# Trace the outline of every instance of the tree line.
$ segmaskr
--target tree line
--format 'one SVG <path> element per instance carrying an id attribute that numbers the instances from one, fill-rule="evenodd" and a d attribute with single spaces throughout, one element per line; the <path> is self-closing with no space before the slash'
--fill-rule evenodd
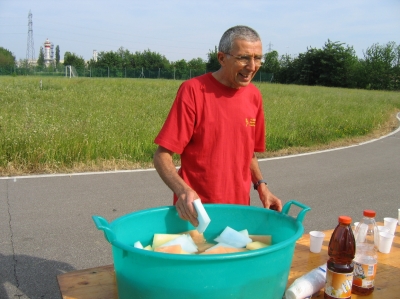
<path id="1" fill-rule="evenodd" d="M 97 54 L 97 59 L 93 58 L 86 63 L 83 58 L 76 55 L 74 53 L 66 52 L 64 58 L 64 65 L 72 65 L 77 68 L 104 69 L 109 68 L 122 70 L 123 69 L 136 69 L 157 70 L 170 71 L 175 70 L 176 76 L 180 78 L 180 74 L 189 72 L 187 70 L 195 70 L 199 72 L 214 71 L 220 68 L 217 58 L 213 59 L 214 52 L 210 51 L 208 55 L 209 58 L 207 62 L 201 58 L 195 58 L 188 61 L 183 59 L 175 61 L 169 61 L 164 55 L 150 50 L 138 51 L 132 53 L 128 50 L 121 47 L 117 51 L 101 52 Z"/>
<path id="2" fill-rule="evenodd" d="M 262 70 L 273 73 L 275 82 L 289 84 L 316 85 L 334 87 L 386 90 L 400 90 L 400 46 L 393 42 L 389 42 L 383 45 L 376 43 L 366 49 L 363 53 L 363 58 L 358 58 L 355 53 L 353 47 L 341 43 L 328 40 L 325 44 L 322 49 L 312 48 L 308 48 L 306 52 L 302 53 L 295 57 L 288 55 L 282 55 L 281 58 L 275 50 L 265 54 Z"/>
<path id="3" fill-rule="evenodd" d="M 286 54 L 280 56 L 277 51 L 271 51 L 264 54 L 264 60 L 259 72 L 274 74 L 271 82 L 286 84 L 314 85 L 334 87 L 386 90 L 400 90 L 400 46 L 393 42 L 389 42 L 385 45 L 375 44 L 365 50 L 362 58 L 358 58 L 353 47 L 340 42 L 333 42 L 328 40 L 321 49 L 309 47 L 306 52 L 294 56 Z M 173 72 L 173 78 L 187 78 L 187 73 L 192 69 L 194 74 L 199 74 L 220 69 L 217 57 L 217 47 L 207 53 L 208 59 L 196 58 L 187 61 L 183 59 L 174 62 L 170 61 L 162 54 L 148 50 L 132 52 L 122 47 L 115 51 L 103 51 L 98 54 L 97 59 L 86 61 L 82 57 L 70 52 L 65 52 L 63 64 L 59 63 L 59 47 L 56 46 L 57 65 L 43 66 L 43 50 L 41 49 L 37 66 L 43 70 L 51 68 L 62 72 L 64 66 L 69 65 L 81 70 L 87 70 L 90 75 L 96 74 L 96 70 L 116 70 L 121 74 L 117 75 L 121 77 L 123 72 L 141 69 L 151 70 L 155 72 Z M 10 51 L 0 47 L 0 68 L 5 66 L 16 65 L 15 58 Z"/>

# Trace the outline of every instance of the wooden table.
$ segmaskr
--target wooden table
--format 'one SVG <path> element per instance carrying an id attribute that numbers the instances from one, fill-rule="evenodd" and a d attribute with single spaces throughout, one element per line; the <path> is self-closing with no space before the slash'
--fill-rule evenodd
<path id="1" fill-rule="evenodd" d="M 359 296 L 352 294 L 351 299 L 393 299 L 400 298 L 400 285 L 399 281 L 400 275 L 400 226 L 397 226 L 396 231 L 391 250 L 389 254 L 385 254 L 378 252 L 378 262 L 375 283 L 375 289 L 373 293 L 367 296 Z M 322 264 L 326 263 L 328 258 L 327 249 L 331 235 L 334 230 L 325 231 L 325 238 L 323 244 L 322 251 L 318 254 L 309 252 L 309 234 L 305 234 L 297 241 L 288 282 L 288 286 L 297 278 L 303 275 Z M 324 293 L 322 289 L 319 293 L 313 295 L 312 298 L 324 298 Z M 378 223 L 379 225 L 383 225 L 382 223 Z"/>
<path id="2" fill-rule="evenodd" d="M 114 270 L 113 265 L 109 265 L 99 267 L 66 273 L 57 276 L 60 289 L 63 299 L 118 299 Z M 375 290 L 371 295 L 363 296 L 352 295 L 352 299 L 391 299 L 400 298 L 400 285 L 399 281 L 400 275 L 400 226 L 397 226 L 395 237 L 389 254 L 378 253 L 378 264 L 375 285 Z M 322 250 L 319 254 L 309 252 L 309 234 L 305 234 L 297 242 L 288 281 L 288 286 L 297 278 L 322 264 L 326 263 L 328 257 L 327 252 L 327 247 L 333 230 L 326 230 Z M 323 298 L 323 289 L 318 293 L 311 298 Z"/>

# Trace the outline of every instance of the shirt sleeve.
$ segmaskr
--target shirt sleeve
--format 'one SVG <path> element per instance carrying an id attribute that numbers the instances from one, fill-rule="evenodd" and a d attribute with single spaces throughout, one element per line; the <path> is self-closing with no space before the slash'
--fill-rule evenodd
<path id="1" fill-rule="evenodd" d="M 196 113 L 195 114 L 194 95 L 193 88 L 185 81 L 180 87 L 178 91 L 174 102 L 163 126 L 154 141 L 157 144 L 177 154 L 181 154 L 193 135 Z"/>

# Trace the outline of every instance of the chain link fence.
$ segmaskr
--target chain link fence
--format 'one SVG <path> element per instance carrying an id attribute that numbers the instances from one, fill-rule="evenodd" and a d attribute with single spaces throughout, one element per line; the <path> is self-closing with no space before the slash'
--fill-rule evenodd
<path id="1" fill-rule="evenodd" d="M 159 69 L 130 68 L 118 68 L 108 67 L 98 68 L 100 67 L 92 68 L 74 68 L 75 75 L 70 73 L 71 68 L 67 66 L 53 68 L 31 67 L 0 67 L 0 75 L 23 76 L 46 76 L 73 77 L 77 76 L 80 77 L 113 78 L 140 78 L 163 79 L 167 79 L 186 80 L 215 70 L 178 69 L 176 68 L 167 69 L 157 68 Z M 264 82 L 271 82 L 273 78 L 273 74 L 259 71 L 254 78 L 253 81 Z"/>

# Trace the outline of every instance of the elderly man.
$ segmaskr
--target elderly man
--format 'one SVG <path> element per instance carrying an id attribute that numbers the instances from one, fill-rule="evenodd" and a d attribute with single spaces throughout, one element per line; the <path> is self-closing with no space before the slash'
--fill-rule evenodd
<path id="1" fill-rule="evenodd" d="M 283 203 L 271 193 L 261 173 L 255 153 L 265 151 L 265 124 L 261 93 L 251 82 L 262 63 L 262 43 L 257 32 L 246 26 L 235 26 L 225 32 L 220 41 L 218 51 L 218 60 L 221 66 L 218 71 L 190 79 L 181 85 L 169 114 L 154 143 L 159 145 L 154 157 L 154 165 L 160 176 L 174 194 L 174 203 L 181 218 L 189 221 L 196 227 L 198 223 L 196 212 L 192 202 L 199 197 L 203 203 L 220 203 L 249 205 L 251 182 L 258 193 L 264 207 L 281 211 Z M 177 173 L 173 161 L 174 152 L 181 156 L 181 167 Z"/>

